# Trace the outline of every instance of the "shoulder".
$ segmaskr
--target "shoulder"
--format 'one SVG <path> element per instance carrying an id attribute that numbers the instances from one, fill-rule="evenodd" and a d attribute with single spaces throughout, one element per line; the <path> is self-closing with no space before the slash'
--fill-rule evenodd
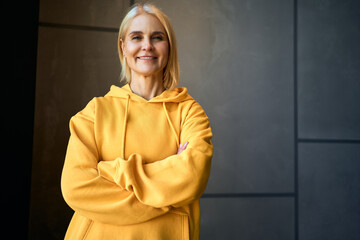
<path id="1" fill-rule="evenodd" d="M 183 123 L 195 120 L 196 119 L 204 119 L 208 121 L 208 117 L 204 109 L 198 101 L 191 97 L 191 99 L 189 99 L 179 104 L 182 105 L 182 113 Z"/>
<path id="2" fill-rule="evenodd" d="M 187 92 L 186 96 L 182 102 L 180 104 L 184 106 L 184 108 L 188 109 L 189 110 L 199 110 L 204 111 L 200 103 L 192 96 Z"/>
<path id="3" fill-rule="evenodd" d="M 78 118 L 88 119 L 86 120 L 94 121 L 94 118 L 96 106 L 96 97 L 93 97 L 84 107 L 72 117 L 72 121 Z"/>

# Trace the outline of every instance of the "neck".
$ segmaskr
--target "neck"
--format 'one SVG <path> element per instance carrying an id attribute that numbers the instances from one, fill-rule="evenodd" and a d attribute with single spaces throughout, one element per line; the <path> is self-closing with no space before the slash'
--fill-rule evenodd
<path id="1" fill-rule="evenodd" d="M 132 72 L 131 76 L 130 87 L 133 92 L 147 100 L 148 100 L 161 94 L 165 89 L 163 85 L 162 75 L 154 76 L 146 76 L 138 75 Z"/>

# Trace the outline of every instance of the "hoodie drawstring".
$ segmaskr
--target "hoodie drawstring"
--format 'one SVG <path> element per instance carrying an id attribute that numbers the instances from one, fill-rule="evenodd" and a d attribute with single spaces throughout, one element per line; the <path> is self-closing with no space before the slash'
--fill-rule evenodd
<path id="1" fill-rule="evenodd" d="M 122 149 L 122 158 L 125 159 L 125 149 L 126 131 L 128 118 L 129 104 L 130 100 L 130 96 L 131 95 L 127 94 L 126 99 L 125 111 L 124 118 L 123 132 Z M 177 145 L 178 146 L 180 146 L 178 134 L 177 134 L 175 129 L 170 119 L 166 106 L 165 102 L 163 102 L 163 106 L 166 117 L 172 131 L 174 135 Z"/>
<path id="2" fill-rule="evenodd" d="M 128 93 L 126 99 L 125 113 L 124 118 L 123 133 L 122 150 L 122 158 L 125 159 L 125 144 L 126 130 L 127 124 L 128 112 L 130 96 Z"/>
<path id="3" fill-rule="evenodd" d="M 178 148 L 180 145 L 178 135 L 176 132 L 174 127 L 171 121 L 167 111 L 165 102 L 163 102 L 163 106 L 168 122 L 171 128 L 176 140 Z"/>

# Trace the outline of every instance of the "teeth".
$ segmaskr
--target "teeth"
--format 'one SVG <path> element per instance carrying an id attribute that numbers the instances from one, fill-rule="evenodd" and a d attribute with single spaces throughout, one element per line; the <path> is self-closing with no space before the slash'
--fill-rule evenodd
<path id="1" fill-rule="evenodd" d="M 139 57 L 139 59 L 147 60 L 154 59 L 156 58 L 154 57 Z"/>

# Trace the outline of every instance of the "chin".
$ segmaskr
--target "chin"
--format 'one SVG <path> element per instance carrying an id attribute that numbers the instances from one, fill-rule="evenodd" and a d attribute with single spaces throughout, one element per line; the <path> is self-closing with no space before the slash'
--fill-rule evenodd
<path id="1" fill-rule="evenodd" d="M 161 70 L 159 69 L 153 70 L 155 69 L 148 69 L 144 70 L 146 69 L 142 69 L 138 71 L 138 73 L 144 76 L 151 76 L 159 73 Z"/>

